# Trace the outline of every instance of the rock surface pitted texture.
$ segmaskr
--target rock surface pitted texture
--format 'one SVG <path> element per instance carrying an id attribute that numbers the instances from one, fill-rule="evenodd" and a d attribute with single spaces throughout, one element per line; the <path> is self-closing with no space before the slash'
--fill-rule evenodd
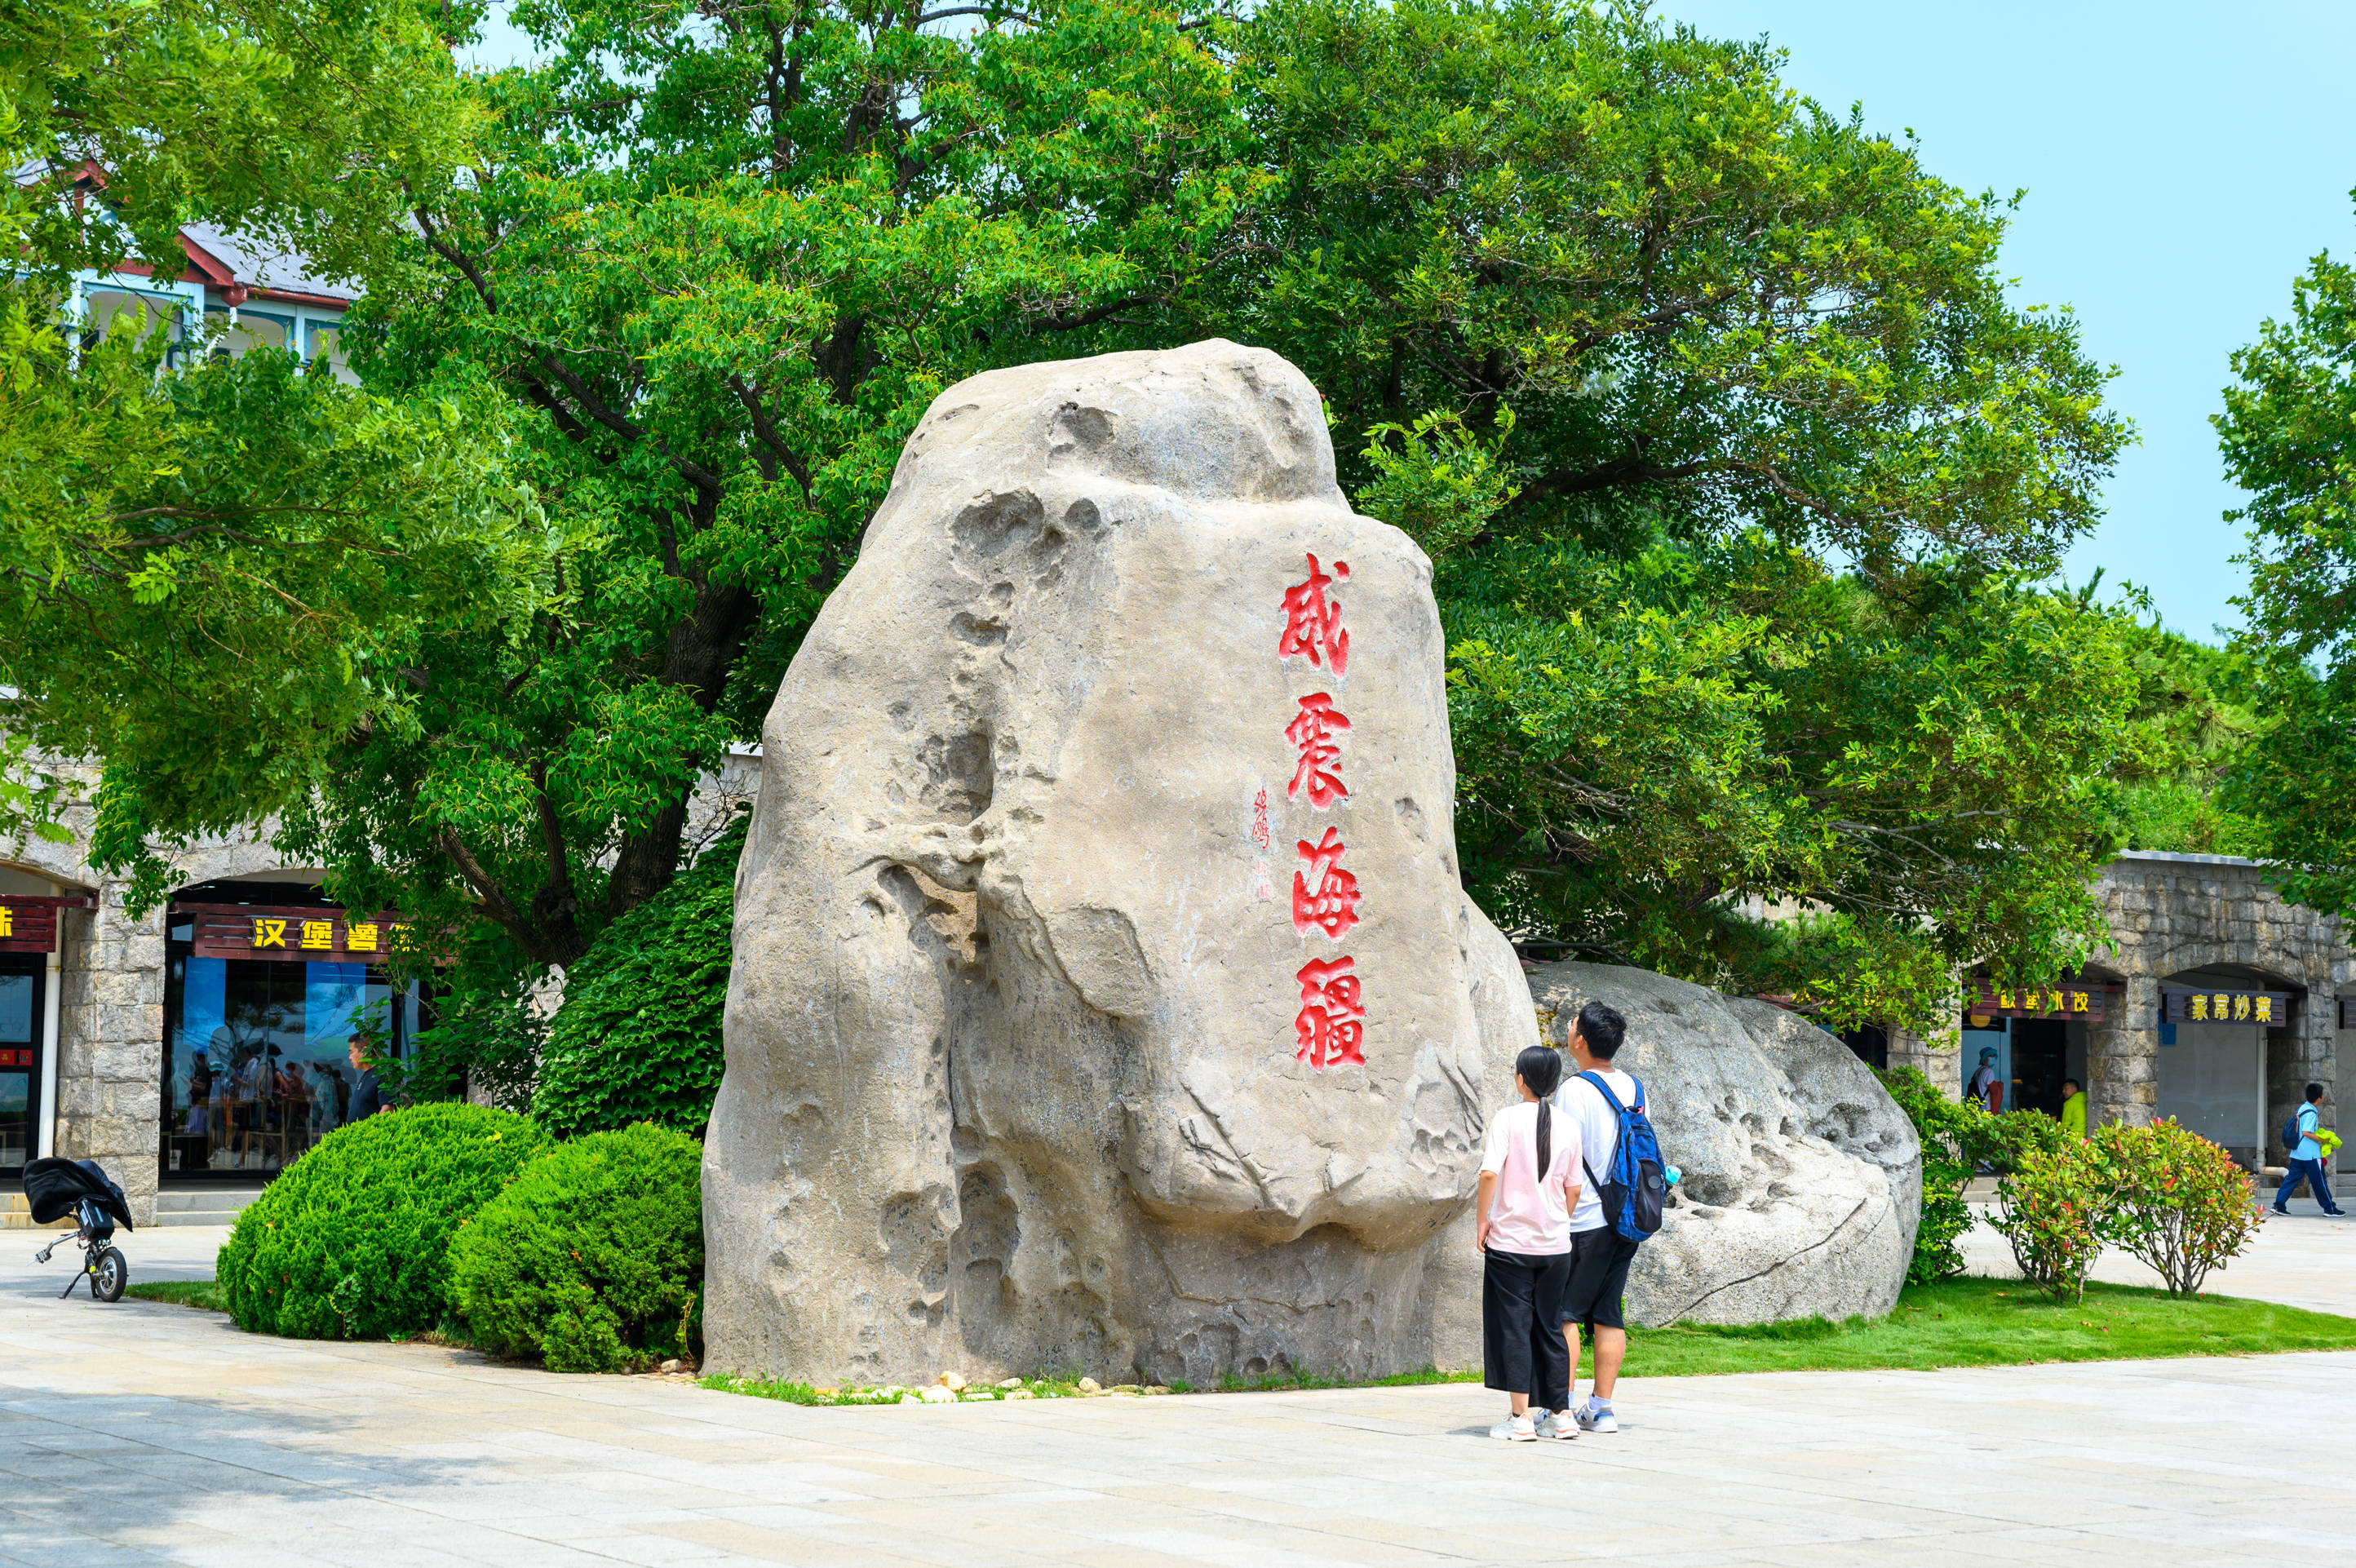
<path id="1" fill-rule="evenodd" d="M 1922 1150 L 1911 1122 L 1848 1047 L 1791 1012 L 1638 969 L 1579 963 L 1540 965 L 1527 979 L 1537 1007 L 1553 1013 L 1547 1037 L 1562 1045 L 1580 1004 L 1599 998 L 1626 1015 L 1629 1033 L 1616 1063 L 1643 1080 L 1665 1159 L 1684 1173 L 1662 1231 L 1641 1245 L 1630 1275 L 1626 1305 L 1632 1323 L 1651 1326 L 1673 1321 L 1734 1324 L 1889 1313 L 1904 1282 L 1920 1214 Z"/>
<path id="2" fill-rule="evenodd" d="M 1351 512 L 1339 492 L 1318 393 L 1276 355 L 1216 342 L 992 372 L 943 392 L 909 442 L 857 562 L 799 650 L 766 725 L 763 790 L 739 876 L 725 1075 L 709 1133 L 705 1174 L 710 1360 L 716 1368 L 850 1383 L 1070 1369 L 1162 1383 L 1298 1364 L 1357 1375 L 1420 1366 L 1433 1356 L 1437 1238 L 1465 1208 L 1477 1171 L 1488 1060 L 1536 1038 L 1535 1018 L 1512 950 L 1458 888 L 1442 641 L 1425 557 L 1402 532 Z"/>

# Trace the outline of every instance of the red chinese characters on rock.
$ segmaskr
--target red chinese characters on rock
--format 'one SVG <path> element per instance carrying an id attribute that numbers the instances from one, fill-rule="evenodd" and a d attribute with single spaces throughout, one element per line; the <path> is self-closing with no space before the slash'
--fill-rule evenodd
<path id="1" fill-rule="evenodd" d="M 1362 1065 L 1365 1009 L 1353 956 L 1308 961 L 1296 973 L 1301 1004 L 1294 1021 L 1298 1058 L 1319 1071 L 1334 1065 Z M 1336 559 L 1326 572 L 1309 553 L 1307 579 L 1285 589 L 1280 602 L 1284 623 L 1279 644 L 1279 662 L 1297 657 L 1337 678 L 1346 675 L 1350 645 L 1341 606 L 1327 597 L 1328 587 L 1349 578 L 1348 564 Z M 1304 938 L 1315 930 L 1337 943 L 1360 923 L 1363 897 L 1356 876 L 1341 866 L 1347 848 L 1338 828 L 1328 826 L 1319 841 L 1297 840 L 1296 849 L 1307 870 L 1294 874 L 1290 913 L 1297 935 Z M 1284 732 L 1296 756 L 1296 769 L 1285 793 L 1296 800 L 1305 792 L 1312 809 L 1326 811 L 1350 797 L 1344 779 L 1341 736 L 1353 727 L 1328 691 L 1301 696 Z M 1263 849 L 1268 845 L 1256 813 L 1255 839 Z"/>
<path id="2" fill-rule="evenodd" d="M 1298 756 L 1297 769 L 1286 791 L 1289 799 L 1298 799 L 1305 787 L 1313 808 L 1323 811 L 1349 793 L 1340 776 L 1341 746 L 1332 736 L 1351 727 L 1350 720 L 1334 706 L 1330 693 L 1318 693 L 1299 699 L 1298 711 L 1285 731 Z"/>
<path id="3" fill-rule="evenodd" d="M 1297 972 L 1303 1004 L 1295 1021 L 1299 1058 L 1319 1070 L 1342 1064 L 1365 1065 L 1363 1048 L 1365 1012 L 1353 957 L 1345 956 L 1327 961 L 1311 961 Z"/>
<path id="4" fill-rule="evenodd" d="M 1355 875 L 1338 865 L 1346 849 L 1335 828 L 1328 826 L 1318 844 L 1298 840 L 1296 852 L 1309 865 L 1313 884 L 1298 872 L 1294 873 L 1291 906 L 1292 920 L 1297 933 L 1304 936 L 1314 928 L 1336 942 L 1360 921 L 1357 910 L 1362 897 Z"/>
<path id="5" fill-rule="evenodd" d="M 1346 674 L 1349 643 L 1348 632 L 1341 624 L 1342 607 L 1329 602 L 1324 592 L 1329 584 L 1349 577 L 1348 564 L 1336 560 L 1330 575 L 1321 571 L 1315 554 L 1306 556 L 1310 574 L 1306 581 L 1287 588 L 1281 602 L 1286 623 L 1280 642 L 1280 660 L 1304 655 L 1312 666 L 1324 665 L 1337 676 Z"/>

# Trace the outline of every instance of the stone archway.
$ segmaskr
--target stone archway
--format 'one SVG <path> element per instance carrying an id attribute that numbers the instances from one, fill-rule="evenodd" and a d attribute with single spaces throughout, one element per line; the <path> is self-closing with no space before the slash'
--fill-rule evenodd
<path id="1" fill-rule="evenodd" d="M 2103 888 L 2113 936 L 2105 964 L 2123 977 L 2124 997 L 2104 1023 L 2089 1030 L 2087 1085 L 2093 1121 L 2146 1124 L 2158 1113 L 2160 989 L 2171 977 L 2198 973 L 2246 979 L 2253 988 L 2284 992 L 2293 997 L 2288 1022 L 2267 1028 L 2265 1047 L 2266 1128 L 2280 1123 L 2308 1080 L 2334 1084 L 2337 1038 L 2336 983 L 2351 970 L 2340 921 L 2284 900 L 2254 865 L 2211 857 L 2130 853 L 2105 868 Z"/>

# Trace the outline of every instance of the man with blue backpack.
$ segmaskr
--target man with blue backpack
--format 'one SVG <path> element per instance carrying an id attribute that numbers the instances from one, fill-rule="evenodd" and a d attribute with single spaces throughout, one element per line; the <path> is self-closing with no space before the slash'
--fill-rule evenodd
<path id="1" fill-rule="evenodd" d="M 2273 1211 L 2280 1216 L 2288 1214 L 2287 1202 L 2303 1181 L 2308 1183 L 2325 1214 L 2337 1217 L 2343 1212 L 2335 1201 L 2324 1166 L 2322 1145 L 2316 1135 L 2320 1129 L 2320 1105 L 2326 1090 L 2320 1082 L 2307 1083 L 2303 1101 L 2284 1126 L 2282 1133 L 2288 1162 L 2287 1172 L 2274 1201 Z M 1577 1361 L 1573 1360 L 1573 1378 L 1575 1382 Z"/>
<path id="2" fill-rule="evenodd" d="M 1663 1162 L 1638 1080 L 1612 1066 L 1625 1036 L 1625 1019 L 1616 1009 L 1591 999 L 1580 1007 L 1569 1035 L 1569 1050 L 1580 1072 L 1565 1079 L 1555 1096 L 1556 1108 L 1578 1131 L 1586 1176 L 1570 1222 L 1572 1251 L 1569 1280 L 1561 1308 L 1574 1390 L 1577 1382 L 1582 1326 L 1594 1352 L 1590 1395 L 1567 1413 L 1582 1433 L 1617 1433 L 1612 1398 L 1628 1343 L 1622 1305 L 1628 1271 L 1640 1242 L 1660 1228 L 1666 1190 Z"/>

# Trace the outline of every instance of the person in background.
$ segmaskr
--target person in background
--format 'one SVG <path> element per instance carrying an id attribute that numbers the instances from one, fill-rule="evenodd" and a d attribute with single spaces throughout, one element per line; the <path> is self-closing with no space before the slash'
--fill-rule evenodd
<path id="1" fill-rule="evenodd" d="M 1966 1090 L 1968 1097 L 1977 1101 L 1984 1108 L 1993 1112 L 2002 1109 L 2002 1083 L 1996 1068 L 1997 1053 L 1993 1047 L 1984 1047 L 1980 1054 L 1980 1065 L 1970 1079 Z"/>
<path id="2" fill-rule="evenodd" d="M 2082 1139 L 2087 1137 L 2087 1101 L 2082 1087 L 2075 1079 L 2065 1079 L 2062 1085 L 2064 1095 L 2061 1119 L 2065 1136 Z"/>
<path id="3" fill-rule="evenodd" d="M 379 1077 L 367 1059 L 369 1037 L 361 1034 L 353 1034 L 348 1040 L 348 1057 L 357 1076 L 349 1098 L 347 1122 L 354 1122 L 391 1109 L 385 1101 Z"/>
<path id="4" fill-rule="evenodd" d="M 1571 1265 L 1570 1211 L 1580 1199 L 1580 1144 L 1569 1121 L 1555 1114 L 1547 1098 L 1561 1079 L 1562 1058 L 1552 1047 L 1533 1045 L 1516 1057 L 1515 1081 L 1521 1101 L 1494 1112 L 1489 1122 L 1476 1194 L 1475 1240 L 1484 1257 L 1483 1314 L 1484 1386 L 1509 1394 L 1508 1420 L 1489 1431 L 1492 1437 L 1518 1442 L 1576 1437 L 1575 1425 L 1550 1418 L 1543 1435 L 1536 1426 L 1533 1405 L 1552 1412 L 1569 1406 L 1570 1368 L 1558 1326 L 1563 1293 Z"/>
<path id="5" fill-rule="evenodd" d="M 2308 1183 L 2326 1215 L 2340 1216 L 2344 1212 L 2336 1203 L 2324 1169 L 2321 1147 L 2316 1136 L 2319 1127 L 2320 1104 L 2326 1090 L 2319 1081 L 2306 1084 L 2304 1101 L 2294 1115 L 2297 1141 L 2289 1150 L 2288 1170 L 2274 1201 L 2273 1213 L 2287 1215 L 2287 1202 L 2303 1180 Z"/>

